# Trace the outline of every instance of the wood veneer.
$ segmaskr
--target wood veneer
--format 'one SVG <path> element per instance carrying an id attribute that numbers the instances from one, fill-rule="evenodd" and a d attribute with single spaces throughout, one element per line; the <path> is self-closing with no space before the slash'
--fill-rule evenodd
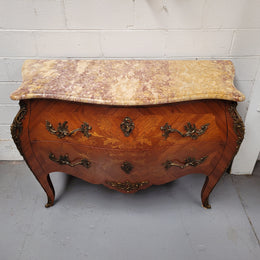
<path id="1" fill-rule="evenodd" d="M 206 175 L 206 180 L 201 192 L 201 199 L 204 207 L 210 208 L 208 201 L 209 195 L 231 162 L 238 149 L 243 138 L 244 130 L 243 123 L 235 109 L 236 103 L 231 101 L 219 100 L 209 100 L 193 101 L 151 106 L 111 106 L 97 105 L 49 99 L 30 99 L 20 101 L 21 109 L 14 121 L 12 128 L 12 134 L 18 148 L 35 176 L 47 194 L 48 200 L 46 207 L 54 205 L 55 192 L 49 176 L 50 173 L 60 171 L 80 178 L 93 184 L 101 184 L 124 193 L 132 193 L 151 186 L 164 184 L 191 173 L 201 173 Z M 89 138 L 85 136 L 80 131 L 61 139 L 47 130 L 46 121 L 50 122 L 55 130 L 59 123 L 67 122 L 69 131 L 79 128 L 83 122 L 87 122 L 91 127 Z M 169 134 L 168 138 L 163 137 L 161 127 L 167 123 L 184 134 L 187 122 L 195 125 L 197 129 L 208 123 L 208 129 L 196 139 L 182 136 L 176 132 Z M 82 165 L 71 166 L 67 164 L 60 164 L 50 159 L 51 153 L 58 161 L 61 156 L 67 155 L 72 165 L 85 159 L 91 163 L 89 168 Z M 120 125 L 125 117 L 130 117 L 134 123 L 135 127 L 127 138 L 121 130 Z M 128 174 L 122 168 L 123 163 L 130 163 L 133 167 Z M 189 157 L 198 162 L 184 167 Z M 165 167 L 167 161 L 181 166 Z"/>

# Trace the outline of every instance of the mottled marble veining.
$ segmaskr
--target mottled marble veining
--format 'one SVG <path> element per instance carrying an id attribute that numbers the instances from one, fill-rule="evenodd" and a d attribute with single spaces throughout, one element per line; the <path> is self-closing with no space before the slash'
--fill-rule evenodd
<path id="1" fill-rule="evenodd" d="M 232 62 L 227 60 L 26 60 L 22 69 L 23 83 L 17 90 L 10 95 L 13 100 L 40 98 L 47 98 L 97 104 L 118 105 L 144 105 L 170 103 L 183 101 L 203 99 L 221 99 L 237 101 L 243 101 L 245 98 L 243 94 L 236 89 L 233 83 L 235 70 Z"/>

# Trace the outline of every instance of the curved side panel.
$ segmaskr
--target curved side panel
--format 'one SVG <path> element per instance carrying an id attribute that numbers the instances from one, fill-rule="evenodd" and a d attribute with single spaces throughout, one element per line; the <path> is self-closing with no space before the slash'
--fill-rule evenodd
<path id="1" fill-rule="evenodd" d="M 13 121 L 13 122 L 10 128 L 12 137 L 15 144 L 21 155 L 23 156 L 23 151 L 21 145 L 21 141 L 20 137 L 23 130 L 23 120 L 27 113 L 27 105 L 26 101 L 22 100 L 20 100 L 19 105 L 20 105 L 20 109 Z"/>
<path id="2" fill-rule="evenodd" d="M 28 132 L 29 131 L 30 111 L 30 100 L 20 100 L 20 110 L 16 116 L 11 127 L 11 133 L 14 141 L 19 151 L 27 164 L 42 187 L 45 191 L 47 195 L 48 203 L 44 206 L 49 207 L 54 204 L 55 192 L 50 178 L 48 173 L 44 171 L 40 164 L 37 160 L 32 150 Z"/>
<path id="3" fill-rule="evenodd" d="M 208 202 L 208 198 L 213 189 L 221 177 L 226 171 L 230 165 L 240 146 L 244 137 L 244 126 L 243 122 L 236 109 L 237 102 L 226 102 L 226 118 L 228 131 L 227 138 L 227 142 L 225 147 L 224 152 L 217 166 L 206 179 L 204 185 L 202 189 L 201 194 L 202 205 L 206 208 L 212 208 Z"/>
<path id="4" fill-rule="evenodd" d="M 236 149 L 236 154 L 244 138 L 245 131 L 245 127 L 243 122 L 241 118 L 236 109 L 237 104 L 236 102 L 232 102 L 228 110 L 231 117 L 232 117 L 233 121 L 233 129 L 237 137 L 236 144 L 237 142 Z"/>

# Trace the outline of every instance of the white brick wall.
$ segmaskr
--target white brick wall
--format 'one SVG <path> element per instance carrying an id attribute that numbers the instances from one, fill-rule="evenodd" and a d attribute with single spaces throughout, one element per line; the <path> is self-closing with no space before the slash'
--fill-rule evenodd
<path id="1" fill-rule="evenodd" d="M 38 56 L 43 57 L 101 57 L 101 47 L 99 43 L 100 41 L 100 33 L 96 31 L 58 31 L 38 31 L 33 32 L 35 39 L 35 43 L 37 47 Z"/>
<path id="2" fill-rule="evenodd" d="M 260 6 L 260 0 L 219 0 L 217 1 L 211 0 L 205 2 L 205 7 L 204 26 L 207 28 L 217 28 L 221 29 L 228 28 L 237 29 L 241 29 L 260 28 L 260 18 L 259 14 Z"/>
<path id="3" fill-rule="evenodd" d="M 64 0 L 0 0 L 0 28 L 5 29 L 12 29 L 16 30 L 24 29 L 28 30 L 33 29 L 66 29 L 66 21 L 64 13 Z"/>
<path id="4" fill-rule="evenodd" d="M 93 29 L 98 30 L 117 29 L 121 29 L 123 30 L 129 27 L 133 26 L 134 20 L 134 1 L 124 0 L 100 0 L 96 1 L 90 0 L 68 0 L 64 2 L 67 25 L 69 29 Z"/>
<path id="5" fill-rule="evenodd" d="M 202 20 L 203 16 L 204 0 L 187 1 L 169 0 L 152 0 L 148 1 L 144 0 L 135 0 L 135 28 L 140 29 L 198 29 L 202 28 Z"/>
<path id="6" fill-rule="evenodd" d="M 10 138 L 9 126 L 13 117 L 18 110 L 18 104 L 9 99 L 10 92 L 19 86 L 21 79 L 21 67 L 24 59 L 45 58 L 135 58 L 184 59 L 230 59 L 234 62 L 236 70 L 236 86 L 244 92 L 247 98 L 246 102 L 239 105 L 238 109 L 243 117 L 245 117 L 250 99 L 250 94 L 255 82 L 256 73 L 260 68 L 260 0 L 168 0 L 24 0 L 0 0 L 0 145 L 0 159 L 21 159 Z"/>
<path id="7" fill-rule="evenodd" d="M 101 33 L 101 46 L 104 57 L 114 57 L 118 58 L 131 57 L 143 57 L 147 58 L 152 57 L 164 57 L 165 48 L 166 34 L 164 31 L 152 31 L 148 30 L 134 31 L 135 30 L 129 31 L 121 31 L 115 30 L 117 31 L 109 31 Z"/>
<path id="8" fill-rule="evenodd" d="M 167 39 L 166 43 L 165 52 L 166 56 L 172 56 L 176 57 L 180 56 L 205 57 L 225 57 L 229 56 L 230 49 L 233 35 L 233 32 L 230 30 L 217 31 L 213 30 L 212 31 L 198 30 L 188 31 L 190 30 L 173 31 L 169 30 L 167 34 Z"/>
<path id="9" fill-rule="evenodd" d="M 234 34 L 233 45 L 231 51 L 231 55 L 236 56 L 251 56 L 260 55 L 260 29 L 253 29 L 251 30 L 243 30 L 235 31 Z"/>

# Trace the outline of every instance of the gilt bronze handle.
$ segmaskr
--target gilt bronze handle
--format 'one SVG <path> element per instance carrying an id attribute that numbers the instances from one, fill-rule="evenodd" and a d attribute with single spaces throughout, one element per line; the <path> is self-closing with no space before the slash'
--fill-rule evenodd
<path id="1" fill-rule="evenodd" d="M 89 132 L 92 128 L 88 123 L 84 122 L 81 126 L 80 128 L 70 131 L 69 132 L 67 123 L 69 122 L 65 121 L 62 123 L 58 123 L 58 126 L 56 131 L 55 129 L 50 122 L 46 120 L 46 128 L 51 134 L 56 135 L 59 139 L 64 138 L 64 137 L 73 135 L 74 133 L 79 131 L 83 133 L 83 135 L 89 138 L 91 135 Z"/>
<path id="2" fill-rule="evenodd" d="M 166 170 L 167 170 L 173 166 L 178 167 L 182 169 L 183 169 L 190 166 L 195 167 L 199 165 L 204 162 L 207 158 L 209 156 L 205 156 L 203 157 L 198 160 L 197 160 L 194 158 L 190 157 L 186 158 L 184 162 L 182 163 L 178 163 L 168 160 L 164 163 L 163 164 Z"/>
<path id="3" fill-rule="evenodd" d="M 131 118 L 127 117 L 125 117 L 123 121 L 120 125 L 120 127 L 125 136 L 128 137 L 132 131 L 135 127 L 135 126 Z"/>
<path id="4" fill-rule="evenodd" d="M 171 132 L 172 133 L 176 132 L 182 136 L 183 137 L 190 137 L 195 140 L 196 139 L 200 136 L 205 133 L 208 128 L 209 124 L 209 123 L 206 124 L 201 126 L 201 128 L 199 129 L 196 128 L 195 124 L 192 125 L 189 121 L 184 127 L 184 128 L 186 132 L 184 133 L 183 133 L 176 129 L 170 127 L 172 126 L 167 124 L 169 123 L 167 123 L 163 126 L 160 128 L 163 132 L 162 136 L 164 136 L 166 140 Z"/>
<path id="5" fill-rule="evenodd" d="M 50 152 L 49 155 L 49 159 L 61 165 L 67 165 L 71 167 L 75 167 L 76 166 L 81 165 L 86 168 L 90 168 L 91 164 L 92 163 L 85 158 L 82 159 L 78 162 L 74 163 L 73 164 L 70 160 L 68 155 L 60 155 L 59 159 L 58 160 L 54 154 Z"/>

